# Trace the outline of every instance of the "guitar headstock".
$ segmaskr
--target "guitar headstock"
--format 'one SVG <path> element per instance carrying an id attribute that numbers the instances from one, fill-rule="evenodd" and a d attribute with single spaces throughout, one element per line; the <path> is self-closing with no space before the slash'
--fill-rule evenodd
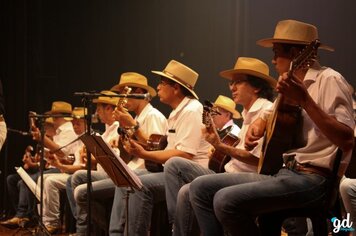
<path id="1" fill-rule="evenodd" d="M 214 115 L 221 114 L 220 112 L 219 114 L 218 108 L 213 105 L 210 101 L 206 100 L 204 103 L 205 105 L 203 107 L 203 112 L 202 121 L 205 126 L 210 127 L 211 125 L 211 119 L 209 117 L 209 113 L 212 117 Z"/>
<path id="2" fill-rule="evenodd" d="M 313 41 L 303 49 L 297 57 L 292 60 L 290 68 L 290 73 L 297 69 L 304 68 L 309 68 L 315 61 L 317 57 L 317 50 L 320 45 L 320 40 L 317 39 Z"/>
<path id="3" fill-rule="evenodd" d="M 37 128 L 37 124 L 36 123 L 37 119 L 36 117 L 37 113 L 33 111 L 29 111 L 28 117 L 29 123 L 29 132 L 33 131 Z"/>
<path id="4" fill-rule="evenodd" d="M 117 108 L 119 109 L 123 109 L 125 105 L 127 102 L 127 98 L 125 97 L 121 97 L 118 102 L 117 104 Z M 127 95 L 131 93 L 132 89 L 131 87 L 125 86 L 121 94 L 122 95 Z"/>

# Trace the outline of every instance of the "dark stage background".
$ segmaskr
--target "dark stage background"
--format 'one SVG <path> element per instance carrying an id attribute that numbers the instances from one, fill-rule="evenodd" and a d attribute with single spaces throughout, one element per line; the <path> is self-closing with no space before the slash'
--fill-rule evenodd
<path id="1" fill-rule="evenodd" d="M 6 120 L 10 128 L 28 131 L 28 111 L 32 110 L 41 113 L 50 110 L 52 101 L 65 100 L 76 106 L 81 105 L 80 98 L 72 96 L 75 91 L 97 91 L 108 89 L 118 81 L 121 73 L 129 71 L 139 72 L 147 76 L 151 84 L 155 87 L 158 79 L 149 71 L 163 69 L 169 60 L 175 59 L 184 63 L 197 71 L 201 75 L 195 88 L 202 101 L 206 99 L 213 100 L 220 94 L 230 95 L 226 82 L 218 76 L 219 71 L 234 67 L 237 56 L 250 56 L 259 58 L 271 64 L 272 51 L 255 45 L 256 40 L 272 36 L 277 21 L 290 18 L 305 21 L 318 26 L 320 39 L 325 43 L 335 47 L 335 53 L 325 52 L 320 53 L 322 64 L 331 66 L 342 73 L 351 84 L 355 85 L 354 72 L 356 49 L 355 42 L 356 4 L 354 0 L 269 0 L 128 0 L 0 0 L 0 76 L 3 83 L 7 109 Z M 0 192 L 4 192 L 4 181 L 6 174 L 14 172 L 13 166 L 21 164 L 21 160 L 25 147 L 32 139 L 9 132 L 6 148 L 2 150 L 0 162 L 1 166 Z M 167 106 L 160 104 L 157 98 L 152 102 L 167 115 L 170 111 Z M 3 194 L 0 194 L 1 206 L 6 202 Z M 272 67 L 272 74 L 276 75 Z"/>

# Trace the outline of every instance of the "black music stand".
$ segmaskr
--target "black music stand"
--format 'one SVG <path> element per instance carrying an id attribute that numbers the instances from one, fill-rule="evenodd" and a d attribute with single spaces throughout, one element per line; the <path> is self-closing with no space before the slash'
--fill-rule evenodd
<path id="1" fill-rule="evenodd" d="M 108 175 L 112 180 L 116 186 L 121 187 L 129 187 L 125 197 L 126 207 L 126 224 L 125 228 L 126 232 L 126 235 L 128 235 L 128 214 L 129 194 L 134 192 L 134 189 L 140 190 L 143 186 L 140 179 L 138 177 L 115 152 L 102 138 L 101 136 L 91 135 L 84 134 L 86 135 L 81 136 L 81 140 L 90 151 L 94 155 L 96 159 L 101 165 Z"/>

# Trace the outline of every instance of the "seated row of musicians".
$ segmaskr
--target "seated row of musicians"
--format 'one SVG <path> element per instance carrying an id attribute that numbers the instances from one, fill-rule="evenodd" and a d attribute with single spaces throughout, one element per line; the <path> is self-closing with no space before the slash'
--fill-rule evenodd
<path id="1" fill-rule="evenodd" d="M 130 194 L 128 207 L 130 217 L 126 220 L 124 197 L 127 187 L 116 187 L 100 165 L 92 173 L 93 194 L 99 193 L 114 197 L 109 229 L 110 235 L 123 235 L 125 224 L 131 235 L 145 235 L 149 232 L 151 215 L 155 203 L 167 202 L 169 222 L 173 227 L 173 235 L 192 235 L 199 228 L 203 235 L 221 235 L 224 231 L 234 235 L 257 234 L 258 228 L 255 224 L 255 219 L 258 215 L 278 210 L 321 203 L 329 186 L 329 180 L 337 148 L 342 149 L 344 157 L 341 163 L 340 176 L 345 171 L 353 144 L 353 125 L 351 100 L 346 80 L 338 73 L 329 68 L 321 67 L 315 59 L 308 62 L 310 67 L 295 67 L 290 70 L 290 64 L 309 45 L 317 39 L 317 28 L 312 25 L 292 20 L 284 20 L 277 24 L 274 38 L 258 41 L 261 46 L 273 48 L 275 54 L 272 62 L 276 67 L 280 77 L 278 82 L 269 75 L 269 68 L 265 63 L 255 58 L 238 57 L 234 69 L 223 71 L 219 74 L 228 80 L 234 103 L 242 106 L 243 125 L 238 135 L 239 139 L 233 146 L 225 143 L 219 135 L 220 124 L 214 111 L 204 112 L 194 88 L 198 79 L 198 73 L 187 66 L 175 60 L 170 61 L 163 71 L 152 71 L 161 77 L 156 90 L 149 86 L 145 77 L 139 74 L 130 72 L 122 74 L 119 84 L 113 87 L 113 91 L 124 93 L 128 86 L 135 93 L 149 93 L 153 97 L 157 94 L 161 102 L 171 107 L 172 111 L 167 119 L 147 101 L 135 99 L 121 100 L 117 98 L 104 96 L 94 100 L 100 120 L 107 125 L 103 136 L 104 141 L 119 145 L 117 140 L 121 139 L 123 150 L 116 150 L 123 158 L 128 153 L 128 158 L 135 157 L 127 163 L 139 177 L 143 185 L 143 189 Z M 301 117 L 303 126 L 301 140 L 304 146 L 291 150 L 284 150 L 285 166 L 274 175 L 258 174 L 258 166 L 266 123 L 273 109 L 272 102 L 274 88 L 294 105 L 301 108 Z M 67 182 L 67 193 L 77 224 L 76 230 L 79 235 L 86 232 L 87 221 L 86 190 L 87 174 L 85 170 L 76 170 L 72 176 L 62 175 Z M 218 174 L 207 166 L 212 148 L 214 155 L 220 152 L 232 159 L 223 167 L 227 173 Z M 142 143 L 146 143 L 151 134 L 167 134 L 167 146 L 162 150 L 147 150 Z M 50 206 L 45 206 L 45 223 L 48 230 L 55 233 L 59 228 L 57 209 Z M 225 109 L 232 117 L 237 118 L 238 114 L 230 100 L 225 97 L 219 97 L 215 102 L 219 115 L 223 115 Z M 61 146 L 45 140 L 45 145 L 54 150 Z M 60 186 L 52 184 L 50 188 L 64 188 L 62 179 Z M 332 50 L 329 46 L 321 44 L 320 49 Z M 60 169 L 62 164 L 54 160 L 52 163 Z M 110 91 L 102 91 L 104 95 L 116 94 Z M 58 156 L 65 156 L 64 150 L 59 150 Z M 163 171 L 159 166 L 148 163 L 164 164 Z M 34 132 L 35 139 L 39 140 L 38 132 Z M 45 192 L 45 197 L 51 195 L 52 191 Z M 193 223 L 196 216 L 199 227 Z M 136 117 L 132 117 L 129 112 L 135 113 Z M 203 112 L 206 122 L 202 123 Z"/>

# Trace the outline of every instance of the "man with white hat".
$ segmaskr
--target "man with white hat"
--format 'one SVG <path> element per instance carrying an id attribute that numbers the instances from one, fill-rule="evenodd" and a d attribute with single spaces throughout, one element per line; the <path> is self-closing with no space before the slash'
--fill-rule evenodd
<path id="1" fill-rule="evenodd" d="M 269 68 L 265 63 L 255 58 L 240 57 L 237 59 L 234 69 L 223 71 L 219 75 L 229 80 L 229 86 L 232 94 L 233 100 L 221 96 L 215 101 L 214 105 L 225 110 L 230 111 L 236 118 L 240 117 L 239 113 L 235 110 L 236 103 L 242 105 L 243 109 L 242 116 L 244 120 L 240 131 L 238 135 L 240 139 L 240 143 L 225 143 L 219 136 L 216 128 L 221 126 L 213 116 L 212 127 L 207 127 L 203 132 L 207 141 L 214 146 L 215 150 L 221 153 L 230 156 L 231 160 L 223 167 L 227 173 L 250 172 L 257 172 L 257 167 L 258 159 L 262 143 L 250 151 L 245 150 L 244 145 L 244 136 L 250 124 L 257 118 L 264 108 L 272 106 L 271 100 L 273 97 L 273 89 L 277 81 L 269 75 Z M 164 173 L 166 181 L 166 197 L 170 223 L 173 223 L 173 235 L 199 235 L 194 224 L 194 217 L 189 198 L 189 194 L 190 182 L 201 175 L 215 174 L 214 170 L 193 163 L 180 158 L 175 157 L 166 162 Z M 216 171 L 221 168 L 215 168 Z"/>
<path id="2" fill-rule="evenodd" d="M 172 157 L 179 156 L 207 166 L 208 162 L 207 155 L 210 146 L 203 138 L 201 133 L 203 105 L 197 99 L 198 97 L 194 91 L 194 87 L 198 79 L 198 75 L 195 71 L 183 64 L 175 60 L 171 60 L 163 71 L 151 71 L 159 75 L 161 80 L 157 87 L 159 97 L 161 102 L 170 106 L 173 110 L 170 114 L 168 119 L 167 146 L 164 150 L 152 151 L 147 151 L 141 146 L 133 141 L 131 141 L 127 148 L 129 152 L 144 159 L 163 164 Z M 150 221 L 154 204 L 165 201 L 165 182 L 163 172 L 157 172 L 138 176 L 143 184 L 143 190 L 130 194 L 129 201 L 129 210 L 128 229 L 129 235 L 147 235 L 150 225 Z M 119 228 L 117 232 L 111 232 L 111 235 L 120 235 L 124 233 L 123 228 Z M 116 224 L 122 225 L 126 220 L 122 217 L 120 222 L 110 222 L 111 225 Z M 124 201 L 121 194 L 115 195 L 115 201 Z M 121 212 L 117 212 L 118 217 L 124 216 L 122 208 Z M 116 193 L 123 191 L 117 188 Z"/>
<path id="3" fill-rule="evenodd" d="M 258 44 L 265 47 L 273 47 L 274 55 L 272 62 L 280 76 L 276 88 L 284 105 L 283 101 L 287 101 L 296 107 L 300 107 L 303 128 L 299 129 L 302 133 L 297 140 L 298 147 L 284 150 L 283 157 L 285 166 L 274 175 L 256 174 L 252 173 L 224 174 L 212 176 L 202 176 L 191 183 L 190 198 L 201 229 L 204 235 L 220 235 L 224 231 L 232 235 L 257 235 L 261 232 L 256 223 L 256 217 L 277 211 L 303 207 L 321 206 L 325 199 L 334 179 L 332 173 L 334 163 L 339 149 L 343 152 L 339 170 L 340 177 L 344 172 L 351 155 L 354 140 L 353 133 L 354 125 L 352 103 L 346 80 L 337 72 L 329 68 L 321 67 L 316 60 L 318 41 L 318 32 L 315 26 L 295 20 L 284 20 L 277 23 L 273 38 L 259 40 Z M 246 148 L 250 149 L 254 147 L 265 131 L 267 120 L 273 117 L 273 110 L 269 109 L 251 125 L 246 137 Z M 280 228 L 273 228 L 271 232 L 263 232 L 267 235 L 276 235 Z M 319 49 L 331 50 L 332 48 L 321 43 Z M 281 160 L 282 156 L 275 156 L 275 159 Z M 277 105 L 273 108 L 278 110 L 281 106 Z M 267 220 L 274 221 L 273 216 Z"/>

